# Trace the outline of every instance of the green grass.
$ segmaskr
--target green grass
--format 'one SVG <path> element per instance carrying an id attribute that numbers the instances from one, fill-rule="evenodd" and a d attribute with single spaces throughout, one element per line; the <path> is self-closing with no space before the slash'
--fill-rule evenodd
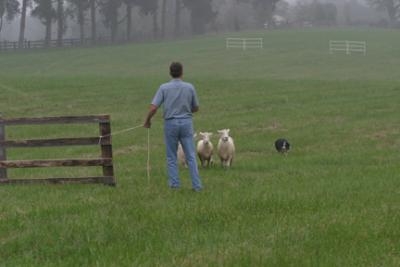
<path id="1" fill-rule="evenodd" d="M 224 37 L 240 34 L 217 35 L 173 42 L 76 49 L 0 54 L 0 111 L 5 117 L 62 115 L 111 114 L 113 131 L 142 124 L 149 103 L 160 83 L 168 80 L 167 66 L 172 60 L 181 60 L 185 66 L 185 78 L 196 85 L 201 103 L 201 112 L 195 116 L 196 131 L 214 131 L 229 127 L 237 145 L 237 156 L 232 170 L 222 170 L 219 166 L 201 171 L 206 190 L 198 194 L 191 192 L 187 169 L 181 171 L 183 188 L 177 192 L 167 189 L 161 111 L 154 120 L 151 135 L 151 180 L 146 178 L 147 136 L 145 129 L 114 137 L 115 168 L 119 186 L 115 188 L 94 185 L 84 186 L 0 186 L 0 266 L 400 266 L 399 119 L 400 105 L 400 36 L 398 32 L 386 30 L 322 29 L 318 30 L 254 32 L 239 35 L 264 37 L 265 49 L 248 51 L 225 50 Z M 89 136 L 99 133 L 96 126 L 7 127 L 7 137 L 11 139 Z M 8 159 L 30 159 L 98 156 L 98 149 L 76 147 L 51 149 L 16 149 L 8 151 Z M 80 176 L 101 173 L 98 169 L 32 169 L 28 170 L 10 170 L 10 177 Z M 368 55 L 328 55 L 329 39 L 367 40 Z M 280 137 L 287 137 L 294 147 L 287 158 L 274 152 L 273 142 Z"/>

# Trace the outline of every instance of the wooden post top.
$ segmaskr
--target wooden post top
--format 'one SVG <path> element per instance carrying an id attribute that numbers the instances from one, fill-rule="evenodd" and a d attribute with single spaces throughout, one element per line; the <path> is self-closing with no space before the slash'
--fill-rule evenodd
<path id="1" fill-rule="evenodd" d="M 30 125 L 41 124 L 62 124 L 95 123 L 110 123 L 110 115 L 91 115 L 89 116 L 71 116 L 49 117 L 23 118 L 2 118 L 0 115 L 0 124 L 7 125 Z"/>

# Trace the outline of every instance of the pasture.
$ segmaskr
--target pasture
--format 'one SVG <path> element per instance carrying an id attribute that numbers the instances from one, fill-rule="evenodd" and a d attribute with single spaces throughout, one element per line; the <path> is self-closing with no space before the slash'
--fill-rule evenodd
<path id="1" fill-rule="evenodd" d="M 224 170 L 218 166 L 200 170 L 205 189 L 202 193 L 192 193 L 187 170 L 181 170 L 182 190 L 172 192 L 167 186 L 161 112 L 154 117 L 151 132 L 151 178 L 146 178 L 147 134 L 145 128 L 113 137 L 115 171 L 118 184 L 115 188 L 96 185 L 44 186 L 0 186 L 0 266 L 400 266 L 400 260 L 400 163 L 400 122 L 400 36 L 398 31 L 365 29 L 309 29 L 311 30 L 254 32 L 208 36 L 187 40 L 106 47 L 50 50 L 0 54 L 0 111 L 6 117 L 27 117 L 68 115 L 111 114 L 113 132 L 142 124 L 151 100 L 160 83 L 169 80 L 167 68 L 172 60 L 182 61 L 185 68 L 185 78 L 196 86 L 200 101 L 200 112 L 194 116 L 196 131 L 214 131 L 229 127 L 236 144 L 237 154 L 232 170 Z M 90 136 L 98 134 L 96 126 L 44 126 L 7 127 L 7 137 L 15 139 Z M 8 159 L 41 159 L 98 156 L 99 148 L 14 149 L 8 151 Z M 45 169 L 9 170 L 9 177 L 82 176 L 96 174 L 100 169 Z M 329 54 L 328 44 L 331 39 L 368 41 L 368 55 Z M 264 37 L 264 50 L 225 50 L 225 37 Z M 274 151 L 274 140 L 286 137 L 292 143 L 292 150 L 286 158 Z"/>

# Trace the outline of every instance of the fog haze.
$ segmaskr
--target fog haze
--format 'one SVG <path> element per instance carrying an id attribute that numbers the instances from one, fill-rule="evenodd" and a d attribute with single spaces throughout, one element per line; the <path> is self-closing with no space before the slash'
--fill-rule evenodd
<path id="1" fill-rule="evenodd" d="M 194 0 L 82 0 L 30 0 L 32 4 L 27 8 L 26 17 L 26 28 L 22 35 L 25 40 L 35 40 L 79 38 L 108 39 L 115 41 L 135 41 L 157 39 L 170 39 L 178 37 L 198 34 L 248 30 L 267 28 L 269 29 L 330 26 L 399 27 L 400 8 L 396 11 L 398 16 L 393 19 L 389 17 L 387 12 L 367 4 L 366 0 L 206 0 L 202 1 Z M 21 6 L 21 0 L 3 0 L 7 1 L 20 1 L 19 11 L 13 20 L 7 20 L 7 13 L 3 13 L 3 26 L 0 32 L 0 41 L 18 41 L 20 34 Z M 44 6 L 49 1 L 54 15 L 51 19 L 51 23 L 46 23 L 46 11 L 38 8 Z M 79 3 L 87 3 L 82 10 L 83 21 L 79 24 Z M 91 1 L 96 1 L 96 9 L 92 11 L 89 5 Z"/>

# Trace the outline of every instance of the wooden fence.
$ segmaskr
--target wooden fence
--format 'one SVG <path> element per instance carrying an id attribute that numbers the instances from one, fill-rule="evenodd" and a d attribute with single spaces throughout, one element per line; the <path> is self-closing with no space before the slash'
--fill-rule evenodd
<path id="1" fill-rule="evenodd" d="M 23 118 L 5 119 L 0 116 L 0 184 L 53 183 L 55 184 L 60 183 L 102 183 L 106 185 L 116 185 L 116 181 L 114 175 L 112 153 L 111 128 L 109 115 L 100 115 L 96 116 L 57 117 L 27 118 Z M 5 126 L 12 125 L 34 125 L 57 124 L 81 124 L 84 123 L 99 123 L 100 137 L 71 138 L 49 139 L 25 140 L 6 140 Z M 6 149 L 11 148 L 48 147 L 75 146 L 84 146 L 82 145 L 101 146 L 101 157 L 93 159 L 73 159 L 51 160 L 7 160 Z M 86 167 L 88 166 L 101 166 L 103 171 L 103 176 L 95 177 L 69 178 L 24 179 L 9 179 L 7 175 L 7 169 L 12 168 L 29 168 L 52 167 Z"/>
<path id="2" fill-rule="evenodd" d="M 332 54 L 337 51 L 341 52 L 345 52 L 346 55 L 350 55 L 355 52 L 357 53 L 361 53 L 366 56 L 367 50 L 367 43 L 364 41 L 357 41 L 337 40 L 330 40 L 329 45 L 329 50 L 330 54 Z"/>
<path id="3" fill-rule="evenodd" d="M 263 38 L 226 38 L 226 49 L 237 48 L 244 49 L 242 50 L 253 49 L 262 49 L 263 47 Z"/>
<path id="4" fill-rule="evenodd" d="M 52 40 L 47 43 L 43 40 L 35 41 L 27 41 L 27 40 L 20 44 L 16 41 L 0 41 L 0 52 L 11 51 L 23 50 L 32 49 L 49 48 L 64 47 L 70 47 L 89 46 L 105 44 L 111 43 L 111 38 L 99 38 L 94 41 L 90 38 L 80 39 L 64 39 L 60 42 L 57 40 Z"/>

